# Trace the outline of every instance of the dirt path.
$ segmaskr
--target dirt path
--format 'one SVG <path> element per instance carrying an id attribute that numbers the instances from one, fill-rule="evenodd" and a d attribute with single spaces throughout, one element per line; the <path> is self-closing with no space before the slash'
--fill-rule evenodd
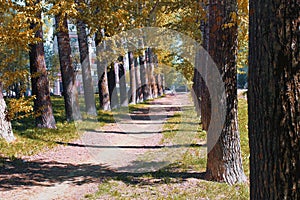
<path id="1" fill-rule="evenodd" d="M 143 168 L 139 165 L 133 167 L 138 157 L 146 152 L 155 151 L 161 148 L 160 143 L 162 136 L 161 132 L 163 128 L 164 122 L 183 106 L 191 104 L 187 94 L 178 94 L 175 96 L 168 96 L 164 98 L 154 100 L 150 105 L 145 108 L 135 111 L 129 115 L 122 115 L 114 116 L 116 123 L 106 125 L 99 130 L 90 130 L 85 132 L 81 139 L 65 145 L 61 145 L 50 151 L 33 156 L 15 160 L 12 162 L 8 161 L 1 169 L 0 182 L 0 199 L 18 200 L 27 199 L 39 199 L 44 200 L 49 199 L 82 199 L 85 194 L 95 192 L 103 177 L 112 176 L 117 173 L 122 172 L 126 172 L 135 173 L 139 170 L 151 170 L 148 168 Z"/>

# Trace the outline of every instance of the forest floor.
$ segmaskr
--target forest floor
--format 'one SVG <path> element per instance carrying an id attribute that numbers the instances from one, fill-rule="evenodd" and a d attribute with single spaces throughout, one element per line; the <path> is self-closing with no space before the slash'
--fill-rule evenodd
<path id="1" fill-rule="evenodd" d="M 133 111 L 129 114 L 121 114 L 114 116 L 115 122 L 106 125 L 97 130 L 87 129 L 80 139 L 66 144 L 62 144 L 51 150 L 31 156 L 24 156 L 11 161 L 7 160 L 3 165 L 1 169 L 0 180 L 0 199 L 7 199 L 11 200 L 16 199 L 80 199 L 84 198 L 86 194 L 96 192 L 100 183 L 108 177 L 149 172 L 150 171 L 155 171 L 167 165 L 169 160 L 161 160 L 156 158 L 160 156 L 162 148 L 175 144 L 162 144 L 163 132 L 164 123 L 171 117 L 185 106 L 192 105 L 188 94 L 178 94 L 175 96 L 168 96 L 151 101 L 149 104 Z M 147 160 L 138 160 L 146 153 L 153 152 L 158 151 L 154 155 Z"/>

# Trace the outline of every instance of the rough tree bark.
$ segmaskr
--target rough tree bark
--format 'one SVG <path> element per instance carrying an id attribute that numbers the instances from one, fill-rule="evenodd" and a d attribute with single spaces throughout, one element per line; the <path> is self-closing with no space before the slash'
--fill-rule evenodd
<path id="1" fill-rule="evenodd" d="M 200 105 L 201 105 L 200 96 L 200 88 L 199 79 L 201 75 L 200 74 L 196 69 L 196 68 L 195 66 L 193 78 L 192 92 L 192 96 L 195 108 L 197 115 L 198 116 L 202 115 L 201 114 Z"/>
<path id="2" fill-rule="evenodd" d="M 84 93 L 85 106 L 85 110 L 88 114 L 96 116 L 97 114 L 95 103 L 95 99 L 94 94 L 93 85 L 91 73 L 91 66 L 89 56 L 88 40 L 86 30 L 86 25 L 82 20 L 78 20 L 77 23 L 77 31 L 79 47 L 80 54 L 80 58 L 82 74 L 83 85 Z"/>
<path id="3" fill-rule="evenodd" d="M 204 65 L 200 67 L 204 68 L 203 69 L 203 74 L 199 75 L 201 76 L 196 77 L 198 81 L 198 90 L 197 92 L 199 96 L 198 98 L 200 105 L 200 111 L 202 127 L 203 130 L 208 131 L 209 126 L 211 119 L 211 103 L 210 94 L 207 86 L 204 80 L 204 77 L 207 81 L 209 79 L 207 71 L 209 70 L 206 68 L 210 66 Z M 208 15 L 206 21 L 202 20 L 201 22 L 200 29 L 202 33 L 202 45 L 205 50 L 208 51 L 209 49 L 208 42 L 209 44 L 209 19 L 208 21 L 209 16 Z M 208 6 L 207 4 L 203 4 L 203 8 L 206 13 L 208 13 Z"/>
<path id="4" fill-rule="evenodd" d="M 115 70 L 114 63 L 112 63 L 108 70 L 107 74 L 108 80 L 108 87 L 109 91 L 110 105 L 111 109 L 115 109 L 119 107 L 119 103 L 117 91 L 116 86 L 116 75 Z"/>
<path id="5" fill-rule="evenodd" d="M 161 96 L 163 95 L 163 91 L 162 84 L 161 74 L 158 72 L 155 77 L 156 83 L 157 92 L 157 96 Z M 158 57 L 154 52 L 153 56 L 153 60 L 155 68 L 157 69 L 159 68 Z"/>
<path id="6" fill-rule="evenodd" d="M 105 110 L 110 110 L 110 104 L 109 93 L 107 75 L 107 64 L 105 63 L 101 60 L 97 59 L 97 65 L 98 83 L 99 99 L 100 105 L 100 109 Z M 96 50 L 96 54 L 99 55 L 100 52 L 99 45 L 101 41 L 102 34 L 101 33 L 97 33 L 95 37 Z"/>
<path id="7" fill-rule="evenodd" d="M 136 56 L 134 59 L 135 70 L 136 76 L 136 86 L 137 88 L 136 93 L 137 103 L 139 103 L 143 101 L 142 85 L 141 82 L 140 66 L 140 65 L 138 56 L 137 58 Z"/>
<path id="8" fill-rule="evenodd" d="M 148 79 L 151 90 L 150 89 L 151 93 L 151 97 L 153 98 L 157 98 L 157 89 L 154 73 L 154 66 L 153 53 L 151 49 L 152 48 L 147 48 L 147 52 L 148 56 L 147 54 L 148 61 L 147 66 L 149 66 L 148 69 L 148 73 L 149 77 Z"/>
<path id="9" fill-rule="evenodd" d="M 120 90 L 120 105 L 121 107 L 125 107 L 128 106 L 128 99 L 127 94 L 126 79 L 125 72 L 124 61 L 123 56 L 119 56 L 118 61 L 119 62 L 118 65 L 119 84 Z"/>
<path id="10" fill-rule="evenodd" d="M 237 4 L 236 0 L 218 1 L 220 0 L 211 0 L 209 7 L 209 53 L 216 64 L 222 76 L 225 87 L 226 109 L 226 116 L 223 129 L 217 142 L 209 153 L 208 151 L 206 178 L 210 180 L 225 182 L 231 185 L 238 182 L 242 182 L 247 181 L 243 171 L 240 146 L 240 140 L 238 128 L 237 111 L 237 88 L 236 73 L 237 37 L 237 25 L 235 21 L 231 26 L 225 27 L 232 20 L 231 16 L 237 13 Z M 224 101 L 219 103 L 224 103 Z"/>
<path id="11" fill-rule="evenodd" d="M 5 141 L 10 142 L 14 141 L 15 139 L 14 135 L 13 134 L 12 128 L 10 120 L 6 117 L 6 109 L 7 107 L 5 101 L 3 97 L 2 88 L 2 82 L 0 82 L 0 138 L 3 138 Z"/>
<path id="12" fill-rule="evenodd" d="M 67 121 L 81 120 L 81 115 L 79 107 L 78 97 L 78 93 L 76 85 L 76 74 L 74 70 L 74 67 L 71 60 L 71 53 L 70 40 L 68 30 L 68 24 L 66 15 L 62 19 L 60 15 L 56 15 L 55 18 L 57 34 L 59 57 L 63 86 L 63 93 L 65 105 L 66 117 Z"/>
<path id="13" fill-rule="evenodd" d="M 129 67 L 130 73 L 130 83 L 129 98 L 129 102 L 132 104 L 136 104 L 136 76 L 135 72 L 134 57 L 133 52 L 128 52 Z"/>
<path id="14" fill-rule="evenodd" d="M 147 66 L 146 62 L 145 51 L 144 54 L 139 56 L 140 67 L 141 81 L 143 97 L 144 102 L 145 101 L 149 99 L 150 92 L 149 89 L 148 79 L 147 70 Z"/>
<path id="15" fill-rule="evenodd" d="M 162 96 L 163 95 L 162 84 L 161 74 L 157 74 L 156 77 L 157 86 L 158 90 L 158 96 Z"/>
<path id="16" fill-rule="evenodd" d="M 29 57 L 30 61 L 31 85 L 32 83 L 32 94 L 35 95 L 34 103 L 34 107 L 36 126 L 42 128 L 56 128 L 56 124 L 55 119 L 53 115 L 52 106 L 50 97 L 49 84 L 45 59 L 43 41 L 36 43 L 30 45 Z M 35 23 L 32 23 L 30 27 L 32 29 L 38 28 L 34 36 L 37 38 L 43 39 L 43 34 L 42 27 Z M 41 18 L 41 14 L 40 11 L 37 15 L 38 18 Z"/>
<path id="17" fill-rule="evenodd" d="M 288 1 L 275 0 L 257 1 L 251 0 L 250 5 L 249 60 L 249 89 L 248 93 L 249 131 L 250 155 L 250 195 L 251 199 L 300 199 L 300 131 L 300 31 L 300 13 L 299 15 L 300 5 L 299 1 L 287 0 Z"/>

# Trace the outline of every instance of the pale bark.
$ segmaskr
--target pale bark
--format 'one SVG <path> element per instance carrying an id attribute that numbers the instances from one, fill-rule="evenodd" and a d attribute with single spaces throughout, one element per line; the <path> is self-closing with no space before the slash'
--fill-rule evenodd
<path id="1" fill-rule="evenodd" d="M 6 116 L 7 107 L 3 97 L 2 88 L 2 84 L 0 81 L 0 138 L 3 138 L 5 141 L 10 142 L 14 141 L 15 139 L 14 135 L 13 134 L 11 123 L 9 119 Z"/>

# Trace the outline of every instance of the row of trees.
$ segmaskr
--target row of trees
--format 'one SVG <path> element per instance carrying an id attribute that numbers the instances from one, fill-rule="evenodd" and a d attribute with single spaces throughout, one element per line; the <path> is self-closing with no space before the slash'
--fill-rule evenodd
<path id="1" fill-rule="evenodd" d="M 10 60 L 5 60 L 11 53 L 20 51 L 29 53 L 32 93 L 34 96 L 34 105 L 33 110 L 35 114 L 37 127 L 46 128 L 56 128 L 56 123 L 53 114 L 49 89 L 49 81 L 47 75 L 47 69 L 45 61 L 42 24 L 43 26 L 42 10 L 48 9 L 47 13 L 55 17 L 55 27 L 58 44 L 59 62 L 63 85 L 63 93 L 65 105 L 66 117 L 67 122 L 81 119 L 81 114 L 79 108 L 77 91 L 75 82 L 76 73 L 72 62 L 70 40 L 68 30 L 68 22 L 74 22 L 77 27 L 78 39 L 82 69 L 84 93 L 86 112 L 92 115 L 96 115 L 95 101 L 91 75 L 91 64 L 89 59 L 88 38 L 87 28 L 93 29 L 96 34 L 96 45 L 104 41 L 106 37 L 109 37 L 109 33 L 102 34 L 103 30 L 111 31 L 111 27 L 108 28 L 109 21 L 104 24 L 94 22 L 99 20 L 92 16 L 99 11 L 98 7 L 113 6 L 107 5 L 105 1 L 101 5 L 97 2 L 92 2 L 88 4 L 78 1 L 74 2 L 60 1 L 45 4 L 38 0 L 15 3 L 11 1 L 4 2 L 5 5 L 1 13 L 6 17 L 2 24 L 9 25 L 22 17 L 29 18 L 20 24 L 24 26 L 17 30 L 12 42 L 20 42 L 19 38 L 25 33 L 29 38 L 22 41 L 22 45 L 17 45 L 17 47 L 24 46 L 24 48 L 19 49 L 9 43 L 10 34 L 12 34 L 17 24 L 13 24 L 12 30 L 2 37 L 2 42 L 9 49 L 7 54 L 2 60 L 2 71 L 9 72 L 6 67 L 14 61 L 20 59 L 16 57 Z M 146 51 L 134 56 L 133 52 L 129 52 L 130 80 L 130 94 L 127 93 L 125 77 L 125 70 L 122 57 L 117 61 L 111 64 L 98 61 L 99 92 L 100 104 L 101 109 L 106 110 L 117 107 L 119 101 L 115 91 L 116 83 L 116 75 L 114 65 L 117 65 L 120 83 L 120 101 L 122 106 L 128 105 L 127 95 L 130 97 L 129 103 L 135 103 L 162 95 L 163 91 L 163 75 L 154 75 L 154 67 L 155 63 L 151 63 L 154 59 L 156 55 L 149 47 Z M 11 128 L 5 128 L 3 121 L 2 137 L 9 141 L 13 140 L 13 136 Z M 115 15 L 111 14 L 111 10 L 105 11 L 112 15 L 112 20 L 124 20 L 125 15 L 114 19 Z M 3 101 L 2 115 L 5 116 L 6 109 L 5 102 Z M 10 119 L 3 117 L 3 119 L 8 125 Z M 5 86 L 16 80 L 6 81 Z M 17 76 L 5 76 L 12 79 Z M 89 13 L 91 9 L 95 12 Z M 123 10 L 122 6 L 118 10 Z"/>
<path id="2" fill-rule="evenodd" d="M 249 108 L 250 172 L 250 183 L 251 199 L 298 199 L 300 192 L 300 183 L 299 179 L 300 161 L 299 152 L 300 148 L 299 141 L 300 137 L 299 132 L 300 123 L 299 119 L 300 109 L 299 103 L 300 91 L 299 35 L 300 15 L 299 17 L 300 4 L 296 1 L 250 1 L 249 70 Z M 223 98 L 226 103 L 226 120 L 221 134 L 216 144 L 208 154 L 208 159 L 206 176 L 212 180 L 221 180 L 231 183 L 245 181 L 241 160 L 237 116 L 237 86 L 236 82 L 237 28 L 236 13 L 237 1 L 233 0 L 227 1 L 217 1 L 211 0 L 207 9 L 209 19 L 203 23 L 202 30 L 204 38 L 203 45 L 216 63 L 225 84 L 225 94 Z M 197 107 L 198 112 L 201 117 L 204 130 L 209 130 L 210 122 L 214 123 L 215 119 L 211 119 L 212 113 L 212 100 L 209 96 L 209 92 L 204 81 L 208 79 L 195 71 L 194 75 L 195 101 L 201 105 Z"/>
<path id="3" fill-rule="evenodd" d="M 86 63 L 88 53 L 86 35 L 86 26 L 92 33 L 96 33 L 96 44 L 103 42 L 106 37 L 112 36 L 121 31 L 137 27 L 155 26 L 171 28 L 175 30 L 179 30 L 201 42 L 216 64 L 225 85 L 225 93 L 220 95 L 220 108 L 225 107 L 225 122 L 218 140 L 208 153 L 208 157 L 206 178 L 210 180 L 223 181 L 232 184 L 246 181 L 242 166 L 237 116 L 237 85 L 236 76 L 238 63 L 247 63 L 244 57 L 237 59 L 238 50 L 245 49 L 247 35 L 242 25 L 248 21 L 244 14 L 248 12 L 248 1 L 237 0 L 223 1 L 172 1 L 168 2 L 158 1 L 117 1 L 113 3 L 109 1 L 90 1 L 86 3 L 80 0 L 74 1 L 55 1 L 48 13 L 55 15 L 61 69 L 62 73 L 66 113 L 68 121 L 79 119 L 80 115 L 76 95 L 74 68 L 70 56 L 70 45 L 67 30 L 67 19 L 76 22 L 80 48 L 80 56 L 84 78 L 84 91 L 91 91 L 90 63 Z M 300 111 L 299 102 L 300 89 L 299 82 L 300 73 L 299 60 L 299 3 L 295 1 L 269 1 L 250 1 L 250 10 L 249 99 L 249 132 L 251 156 L 250 161 L 250 176 L 251 198 L 256 199 L 275 198 L 294 199 L 299 198 L 299 152 L 299 115 Z M 21 28 L 17 27 L 5 30 L 6 35 L 1 40 L 9 50 L 1 48 L 1 55 L 10 55 L 16 48 L 12 42 L 19 42 L 18 47 L 30 51 L 30 57 L 33 91 L 36 96 L 34 109 L 42 114 L 37 117 L 37 124 L 41 127 L 55 128 L 47 83 L 46 68 L 44 64 L 43 57 L 41 22 L 41 8 L 45 8 L 42 3 L 28 1 L 25 7 L 6 1 L 1 13 L 8 21 L 19 22 Z M 161 93 L 161 89 L 157 87 L 156 82 L 162 82 L 162 76 L 154 77 L 152 65 L 158 56 L 148 47 L 145 51 L 134 56 L 134 52 L 128 52 L 131 79 L 130 80 L 131 89 L 128 100 L 133 103 Z M 104 109 L 113 108 L 119 104 L 123 105 L 127 103 L 126 98 L 127 92 L 124 88 L 124 65 L 122 56 L 112 64 L 98 62 L 99 90 L 100 105 Z M 203 129 L 209 131 L 209 124 L 219 119 L 212 119 L 211 101 L 215 100 L 210 98 L 208 88 L 204 82 L 211 77 L 206 77 L 209 73 L 200 74 L 195 70 L 193 77 L 194 98 L 197 109 L 201 117 Z M 92 94 L 88 93 L 85 97 L 86 111 L 90 114 L 96 114 Z M 120 78 L 120 99 L 113 97 L 115 84 L 115 65 L 117 65 Z M 28 37 L 24 42 L 17 38 L 24 35 Z M 27 17 L 26 23 L 20 21 L 20 16 Z M 1 65 L 5 67 L 8 61 L 3 59 Z M 12 7 L 19 14 L 9 13 Z M 205 71 L 209 70 L 208 66 L 201 66 Z M 42 95 L 37 94 L 42 87 Z M 8 23 L 1 20 L 1 25 Z M 150 69 L 147 74 L 146 69 Z"/>

